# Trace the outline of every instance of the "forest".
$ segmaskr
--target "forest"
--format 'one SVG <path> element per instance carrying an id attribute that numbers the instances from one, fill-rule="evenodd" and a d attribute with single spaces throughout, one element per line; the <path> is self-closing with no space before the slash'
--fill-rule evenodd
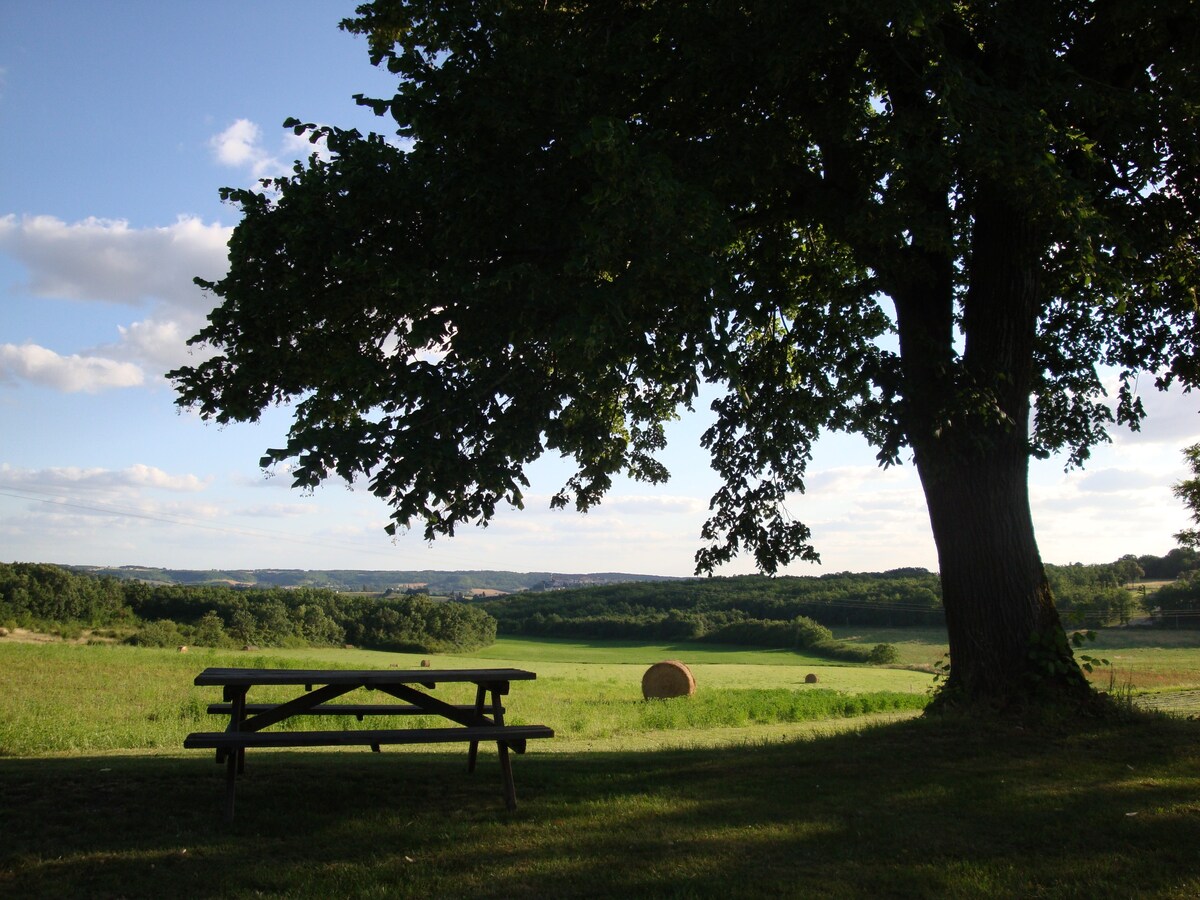
<path id="1" fill-rule="evenodd" d="M 414 652 L 463 652 L 489 645 L 500 634 L 605 639 L 691 641 L 769 648 L 795 649 L 844 661 L 887 663 L 894 653 L 888 645 L 865 647 L 834 640 L 832 628 L 941 627 L 944 623 L 939 577 L 923 568 L 906 568 L 877 573 L 834 573 L 812 577 L 743 576 L 630 582 L 551 590 L 531 590 L 473 602 L 443 601 L 412 593 L 360 594 L 308 586 L 295 588 L 163 583 L 87 573 L 47 563 L 0 563 L 0 623 L 78 637 L 86 629 L 108 629 L 111 636 L 146 646 L 352 646 Z M 1045 566 L 1057 605 L 1068 627 L 1089 628 L 1138 623 L 1171 628 L 1200 628 L 1200 553 L 1179 547 L 1164 556 L 1125 556 L 1109 564 Z"/>
<path id="2" fill-rule="evenodd" d="M 227 586 L 159 584 L 78 574 L 54 565 L 34 563 L 0 564 L 0 623 L 51 631 L 70 636 L 86 627 L 114 629 L 114 633 L 127 634 L 129 642 L 155 646 L 194 645 L 220 647 L 268 645 L 290 647 L 355 645 L 367 648 L 419 652 L 460 652 L 487 646 L 495 640 L 496 621 L 480 608 L 457 602 L 435 602 L 424 596 L 377 598 L 314 588 L 259 588 L 235 589 Z"/>
<path id="3" fill-rule="evenodd" d="M 918 567 L 875 573 L 836 573 L 813 577 L 741 576 L 655 583 L 613 585 L 543 593 L 524 593 L 481 603 L 497 620 L 500 633 L 605 638 L 695 640 L 770 646 L 790 646 L 789 631 L 798 616 L 824 628 L 938 627 L 944 624 L 939 576 Z M 1176 548 L 1164 557 L 1128 555 L 1108 564 L 1045 566 L 1058 608 L 1068 626 L 1089 628 L 1126 624 L 1136 617 L 1164 627 L 1200 626 L 1200 559 L 1194 550 Z M 1148 577 L 1160 580 L 1178 579 L 1148 595 L 1138 583 Z"/>

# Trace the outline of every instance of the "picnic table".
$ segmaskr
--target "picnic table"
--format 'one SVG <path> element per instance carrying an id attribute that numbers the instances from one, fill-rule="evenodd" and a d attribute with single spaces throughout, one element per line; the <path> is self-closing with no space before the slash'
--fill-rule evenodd
<path id="1" fill-rule="evenodd" d="M 208 713 L 230 717 L 225 731 L 191 733 L 183 742 L 186 749 L 215 749 L 217 762 L 226 764 L 226 817 L 232 820 L 236 779 L 244 770 L 246 748 L 338 746 L 366 745 L 378 753 L 383 744 L 468 742 L 468 771 L 474 772 L 480 741 L 497 743 L 506 807 L 514 811 L 517 803 L 508 750 L 523 754 L 528 739 L 553 737 L 553 730 L 543 725 L 505 725 L 502 698 L 509 694 L 511 682 L 536 679 L 534 672 L 510 668 L 481 669 L 333 670 L 207 668 L 196 677 L 194 684 L 223 688 L 223 701 L 208 705 Z M 453 724 L 441 727 L 377 728 L 322 730 L 264 730 L 298 716 L 354 716 L 360 723 L 368 716 L 415 716 L 437 716 Z M 477 687 L 473 704 L 450 704 L 431 694 L 438 684 L 471 683 Z M 248 703 L 249 690 L 255 686 L 304 688 L 295 697 L 281 701 Z M 360 688 L 388 695 L 392 700 L 384 703 L 332 703 L 328 702 Z"/>

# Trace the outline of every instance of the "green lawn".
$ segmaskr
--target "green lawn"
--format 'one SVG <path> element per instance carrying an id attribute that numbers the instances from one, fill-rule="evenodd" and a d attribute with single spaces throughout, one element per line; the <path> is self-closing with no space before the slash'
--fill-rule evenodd
<path id="1" fill-rule="evenodd" d="M 1085 644 L 1078 652 L 1109 659 L 1111 666 L 1098 668 L 1092 675 L 1092 682 L 1106 690 L 1113 681 L 1118 689 L 1128 687 L 1137 692 L 1171 691 L 1200 689 L 1200 630 L 1166 630 L 1136 626 L 1100 629 L 1095 632 L 1097 640 Z M 898 649 L 899 664 L 917 666 L 938 660 L 948 649 L 944 630 L 899 629 L 834 629 L 837 638 L 867 645 L 884 642 L 891 643 Z"/>
<path id="2" fill-rule="evenodd" d="M 461 754 L 281 753 L 252 755 L 239 791 L 239 815 L 230 827 L 221 818 L 222 772 L 205 754 L 72 755 L 67 757 L 0 759 L 0 893 L 12 897 L 409 897 L 413 898 L 730 897 L 1103 897 L 1190 898 L 1200 894 L 1200 729 L 1194 722 L 1157 720 L 1134 725 L 1092 725 L 1043 735 L 979 724 L 966 729 L 921 720 L 783 743 L 642 752 L 529 753 L 514 762 L 521 808 L 505 814 L 494 755 L 486 752 L 475 775 L 466 775 Z"/>
<path id="3" fill-rule="evenodd" d="M 505 813 L 494 751 L 484 751 L 477 773 L 466 775 L 462 747 L 372 753 L 359 750 L 251 753 L 234 824 L 222 821 L 223 771 L 206 753 L 179 750 L 183 734 L 215 725 L 203 708 L 216 694 L 190 683 L 204 665 L 416 667 L 421 657 L 345 650 L 222 652 L 0 643 L 0 896 L 23 897 L 997 897 L 1192 897 L 1200 894 L 1200 723 L 1182 718 L 1136 716 L 1125 722 L 1064 722 L 1043 729 L 915 718 L 931 677 L 911 670 L 820 665 L 786 654 L 714 649 L 711 645 L 646 647 L 504 640 L 475 657 L 432 657 L 434 666 L 513 664 L 536 670 L 538 681 L 513 685 L 509 720 L 546 722 L 560 734 L 513 760 L 521 808 Z M 1102 651 L 1147 663 L 1166 650 L 1177 680 L 1199 670 L 1200 650 L 1177 634 L 1158 649 L 1144 633 L 1126 637 L 1105 632 Z M 639 678 L 650 662 L 683 658 L 697 675 L 698 692 L 691 700 L 642 702 Z M 904 654 L 935 651 L 939 635 L 908 633 Z M 871 716 L 854 713 L 886 700 L 897 705 Z"/>

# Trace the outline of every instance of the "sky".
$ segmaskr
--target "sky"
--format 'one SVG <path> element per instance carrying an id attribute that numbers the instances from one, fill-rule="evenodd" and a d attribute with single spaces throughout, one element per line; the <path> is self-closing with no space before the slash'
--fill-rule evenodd
<path id="1" fill-rule="evenodd" d="M 570 474 L 557 458 L 535 463 L 524 511 L 502 509 L 488 528 L 468 528 L 430 545 L 417 533 L 388 537 L 388 509 L 364 489 L 332 483 L 308 495 L 291 489 L 286 476 L 266 477 L 257 464 L 263 450 L 280 444 L 290 421 L 285 409 L 268 411 L 257 424 L 216 427 L 177 407 L 165 372 L 192 359 L 184 341 L 201 327 L 212 302 L 191 279 L 220 277 L 237 211 L 219 201 L 218 190 L 285 172 L 312 149 L 280 126 L 286 118 L 387 132 L 387 123 L 354 105 L 353 94 L 391 95 L 392 78 L 369 65 L 365 42 L 336 28 L 356 4 L 337 0 L 0 0 L 0 439 L 0 560 L 196 568 L 484 569 L 689 575 L 715 480 L 698 440 L 707 423 L 704 408 L 672 425 L 664 461 L 675 477 L 661 487 L 618 481 L 603 505 L 586 515 L 549 509 L 549 498 Z M 1180 449 L 1200 440 L 1200 395 L 1157 395 L 1143 378 L 1150 419 L 1138 435 L 1118 430 L 1083 469 L 1065 473 L 1063 458 L 1034 463 L 1029 481 L 1037 535 L 1046 562 L 1109 562 L 1126 553 L 1165 555 L 1189 518 L 1169 487 L 1186 475 Z M 806 494 L 788 501 L 791 515 L 809 524 L 823 565 L 795 564 L 789 575 L 938 565 L 920 487 L 911 464 L 881 471 L 865 441 L 836 434 L 817 443 Z M 753 572 L 752 560 L 738 559 L 719 574 Z"/>

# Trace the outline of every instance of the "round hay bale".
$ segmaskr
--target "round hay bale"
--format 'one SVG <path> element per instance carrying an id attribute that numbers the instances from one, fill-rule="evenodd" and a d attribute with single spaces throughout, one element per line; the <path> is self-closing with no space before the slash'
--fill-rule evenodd
<path id="1" fill-rule="evenodd" d="M 819 680 L 817 675 L 814 673 L 810 673 L 805 676 L 805 683 L 809 684 L 813 684 L 818 683 Z"/>
<path id="2" fill-rule="evenodd" d="M 682 662 L 675 659 L 654 664 L 645 673 L 642 680 L 642 691 L 645 699 L 658 699 L 690 696 L 695 693 L 695 680 L 689 668 Z"/>
<path id="3" fill-rule="evenodd" d="M 7 637 L 9 634 L 9 630 L 4 627 L 0 627 L 0 637 Z"/>

